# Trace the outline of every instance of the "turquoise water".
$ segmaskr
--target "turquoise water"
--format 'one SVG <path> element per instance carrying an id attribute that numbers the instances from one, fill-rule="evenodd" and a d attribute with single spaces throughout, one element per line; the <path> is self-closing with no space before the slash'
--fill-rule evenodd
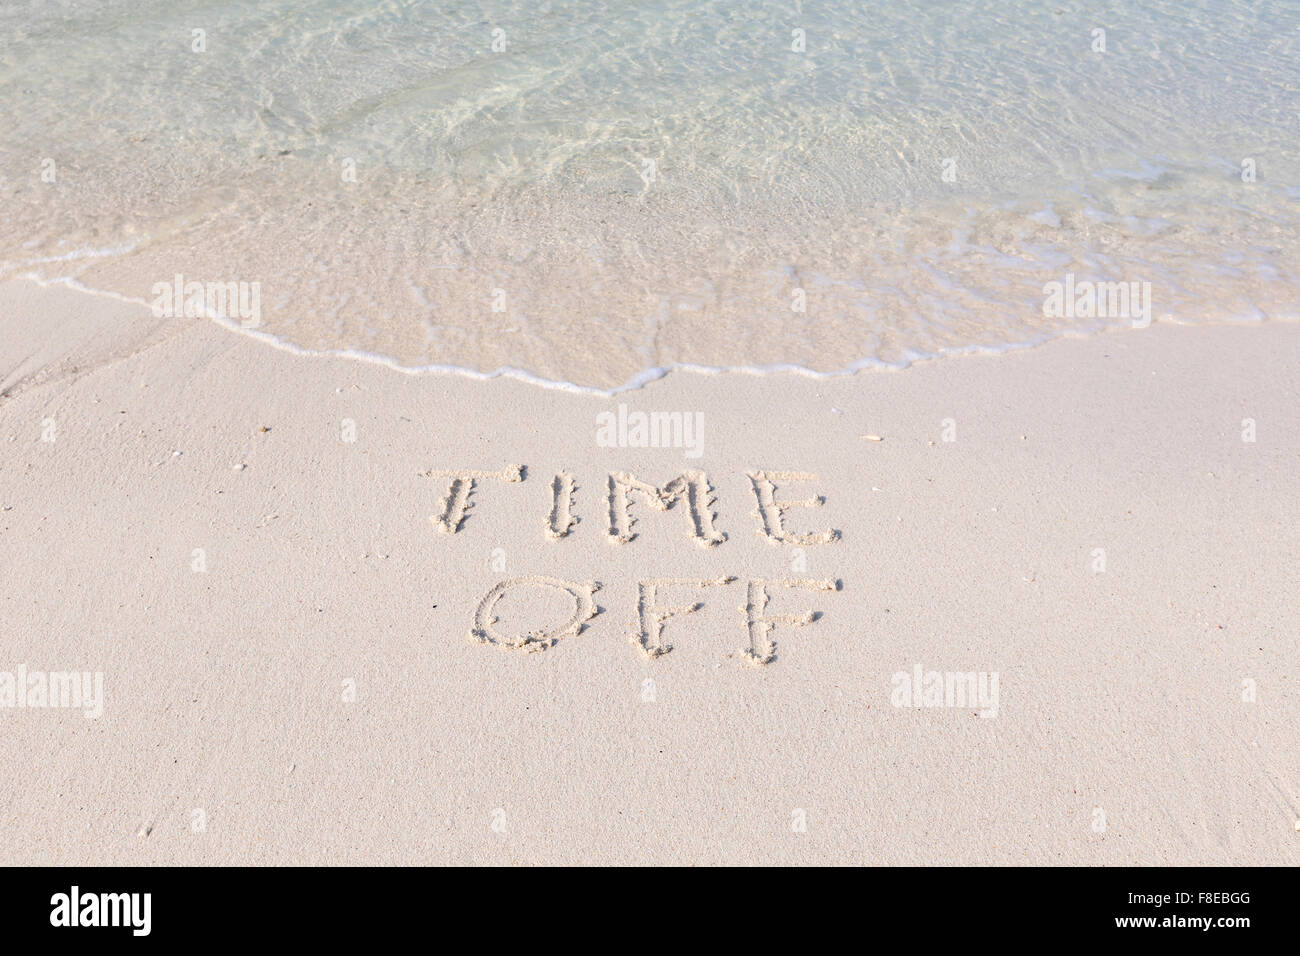
<path id="1" fill-rule="evenodd" d="M 0 84 L 8 121 L 0 135 L 0 252 L 4 273 L 60 277 L 149 302 L 154 284 L 174 277 L 260 283 L 260 330 L 306 348 L 374 352 L 404 364 L 520 368 L 546 379 L 609 387 L 655 367 L 795 365 L 825 371 L 978 347 L 1005 347 L 1128 321 L 1128 316 L 1044 316 L 1044 284 L 1064 278 L 1149 283 L 1156 321 L 1296 318 L 1300 240 L 1300 3 L 1217 0 L 1130 2 L 592 2 L 73 2 L 7 2 L 0 10 Z"/>

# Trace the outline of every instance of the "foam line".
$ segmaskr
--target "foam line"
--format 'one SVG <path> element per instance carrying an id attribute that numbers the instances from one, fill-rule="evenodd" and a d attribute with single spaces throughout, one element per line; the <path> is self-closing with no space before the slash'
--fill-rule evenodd
<path id="1" fill-rule="evenodd" d="M 713 375 L 737 373 L 755 375 L 793 374 L 818 380 L 828 380 L 850 376 L 867 369 L 894 371 L 905 369 L 918 362 L 963 355 L 997 355 L 1034 347 L 1061 337 L 1089 337 L 1092 333 L 1066 329 L 1044 333 L 1025 342 L 996 345 L 974 345 L 945 348 L 932 353 L 907 350 L 898 362 L 889 362 L 872 357 L 864 357 L 843 368 L 829 371 L 818 371 L 794 364 L 776 364 L 745 366 L 710 366 L 691 363 L 677 363 L 646 368 L 620 385 L 607 389 L 543 377 L 516 367 L 503 366 L 489 372 L 446 364 L 405 365 L 388 356 L 356 349 L 313 350 L 296 345 L 260 329 L 249 328 L 226 316 L 209 314 L 208 318 L 220 327 L 298 356 L 312 358 L 338 358 L 378 365 L 409 375 L 452 374 L 483 381 L 504 378 L 558 391 L 604 398 L 639 389 L 676 371 Z M 86 294 L 103 296 L 151 309 L 151 304 L 143 300 L 85 286 L 71 277 L 44 279 L 32 273 L 13 277 L 32 281 L 43 287 L 64 286 Z M 1166 318 L 1156 321 L 1184 324 Z"/>

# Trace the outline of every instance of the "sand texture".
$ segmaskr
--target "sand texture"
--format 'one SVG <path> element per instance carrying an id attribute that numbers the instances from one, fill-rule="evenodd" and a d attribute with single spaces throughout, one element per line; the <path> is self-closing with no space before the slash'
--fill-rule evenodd
<path id="1" fill-rule="evenodd" d="M 157 320 L 137 304 L 17 281 L 0 286 L 0 671 L 102 673 L 102 715 L 46 706 L 0 708 L 0 861 L 6 864 L 601 863 L 1300 864 L 1300 576 L 1297 487 L 1300 470 L 1300 325 L 1155 327 L 834 378 L 680 371 L 614 398 L 289 353 L 204 320 Z M 699 416 L 698 449 L 636 447 L 635 434 L 598 443 L 598 415 L 641 411 Z M 997 698 L 920 708 L 901 694 L 917 669 L 973 675 Z"/>

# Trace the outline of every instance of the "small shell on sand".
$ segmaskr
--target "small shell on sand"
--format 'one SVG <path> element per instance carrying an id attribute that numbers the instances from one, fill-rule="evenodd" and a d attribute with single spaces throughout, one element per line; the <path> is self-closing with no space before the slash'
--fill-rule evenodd
<path id="1" fill-rule="evenodd" d="M 875 442 L 881 442 L 884 440 L 882 436 L 880 436 L 873 434 L 866 434 L 861 437 L 867 440 Z"/>

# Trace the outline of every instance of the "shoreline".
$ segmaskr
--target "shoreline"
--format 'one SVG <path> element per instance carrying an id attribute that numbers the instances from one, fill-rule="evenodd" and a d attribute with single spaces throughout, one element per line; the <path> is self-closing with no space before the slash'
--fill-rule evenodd
<path id="1" fill-rule="evenodd" d="M 916 362 L 905 375 L 668 374 L 627 393 L 581 395 L 505 377 L 399 374 L 356 360 L 270 348 L 194 319 L 141 321 L 137 306 L 64 288 L 0 284 L 0 361 L 14 394 L 0 401 L 0 539 L 12 579 L 0 598 L 8 639 L 0 672 L 103 674 L 100 717 L 55 708 L 1 708 L 0 756 L 17 771 L 0 784 L 9 864 L 491 863 L 1300 864 L 1300 756 L 1295 752 L 1298 516 L 1296 512 L 1300 323 L 1148 328 L 1140 335 L 1057 339 L 984 362 Z M 702 416 L 699 449 L 633 444 L 622 414 L 614 448 L 599 443 L 597 417 L 623 403 L 638 412 Z M 896 704 L 900 675 L 984 675 L 997 707 Z M 691 473 L 663 510 L 622 475 L 662 490 Z M 577 586 L 579 619 L 566 627 L 567 597 L 541 578 Z"/>
<path id="2" fill-rule="evenodd" d="M 266 346 L 300 357 L 353 361 L 381 367 L 405 375 L 454 375 L 477 381 L 514 380 L 548 390 L 605 398 L 638 391 L 648 384 L 676 372 L 701 375 L 799 376 L 816 380 L 833 380 L 871 371 L 903 371 L 921 363 L 974 356 L 993 357 L 1033 349 L 1055 341 L 1085 339 L 1126 331 L 1143 331 L 1153 325 L 1184 328 L 1252 327 L 1279 324 L 1300 324 L 1300 312 L 1293 316 L 1269 318 L 1225 318 L 1213 323 L 1181 323 L 1167 315 L 1140 329 L 1127 320 L 1086 330 L 1057 330 L 1032 341 L 983 346 L 977 345 L 949 348 L 936 353 L 914 353 L 898 364 L 864 356 L 845 368 L 821 371 L 794 364 L 751 366 L 713 366 L 685 363 L 645 368 L 621 385 L 606 389 L 543 377 L 522 368 L 500 367 L 490 372 L 457 365 L 405 365 L 390 356 L 354 349 L 315 350 L 301 346 L 272 333 L 249 327 L 227 316 L 211 315 L 200 320 L 182 318 L 154 319 L 176 323 L 207 321 L 228 332 L 243 335 Z M 104 298 L 149 310 L 149 303 L 111 291 L 85 286 L 72 277 L 43 280 L 31 274 L 0 280 L 0 287 L 28 284 L 44 289 L 65 288 L 84 295 Z"/>

